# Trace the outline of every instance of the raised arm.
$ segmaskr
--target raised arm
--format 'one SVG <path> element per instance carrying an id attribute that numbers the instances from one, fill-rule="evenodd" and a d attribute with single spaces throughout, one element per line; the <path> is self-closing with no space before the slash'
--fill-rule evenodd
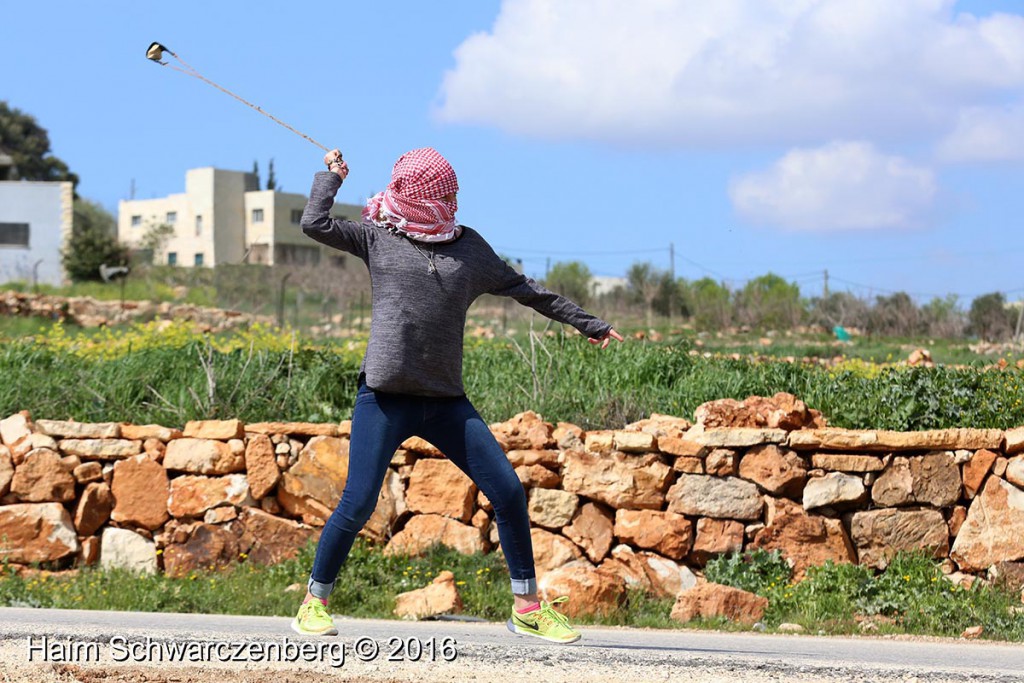
<path id="1" fill-rule="evenodd" d="M 308 202 L 303 213 L 300 224 L 304 234 L 321 243 L 345 251 L 365 260 L 368 252 L 368 236 L 366 226 L 360 222 L 336 219 L 330 216 L 330 211 L 334 204 L 334 199 L 348 173 L 348 169 L 337 150 L 333 150 L 324 158 L 331 170 L 315 174 Z"/>
<path id="2" fill-rule="evenodd" d="M 603 349 L 611 338 L 622 342 L 622 337 L 614 330 L 610 324 L 588 313 L 574 302 L 545 288 L 532 279 L 516 271 L 502 260 L 495 288 L 491 290 L 491 294 L 510 297 L 522 304 L 530 307 L 555 321 L 571 325 L 587 337 L 593 343 L 601 343 Z"/>

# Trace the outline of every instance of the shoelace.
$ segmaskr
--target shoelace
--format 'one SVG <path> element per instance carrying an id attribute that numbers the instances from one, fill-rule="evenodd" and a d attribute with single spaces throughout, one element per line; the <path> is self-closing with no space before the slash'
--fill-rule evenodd
<path id="1" fill-rule="evenodd" d="M 554 609 L 552 605 L 564 603 L 568 601 L 568 596 L 561 596 L 549 602 L 541 602 L 541 607 L 539 617 L 545 618 L 558 624 L 566 628 L 570 628 L 567 617 Z"/>
<path id="2" fill-rule="evenodd" d="M 312 612 L 314 616 L 321 618 L 329 616 L 327 613 L 326 607 L 316 598 L 305 603 L 308 612 Z"/>

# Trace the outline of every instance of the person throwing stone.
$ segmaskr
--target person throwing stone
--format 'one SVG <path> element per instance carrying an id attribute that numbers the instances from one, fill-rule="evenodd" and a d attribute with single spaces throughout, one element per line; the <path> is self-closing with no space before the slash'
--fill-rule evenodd
<path id="1" fill-rule="evenodd" d="M 388 187 L 368 200 L 360 222 L 331 218 L 329 211 L 349 169 L 337 148 L 323 157 L 329 171 L 315 173 L 309 201 L 301 219 L 302 232 L 316 241 L 359 257 L 367 266 L 372 282 L 372 320 L 366 353 L 361 364 L 351 430 L 348 478 L 340 502 L 324 526 L 319 540 L 305 598 L 291 627 L 302 634 L 338 634 L 325 605 L 356 537 L 373 512 L 392 455 L 407 438 L 418 435 L 438 448 L 478 486 L 492 504 L 500 542 L 511 578 L 513 601 L 508 628 L 516 633 L 560 643 L 576 642 L 581 635 L 553 605 L 564 600 L 539 601 L 525 491 L 506 455 L 465 394 L 462 381 L 463 342 L 467 309 L 482 293 L 510 297 L 556 321 L 572 325 L 600 349 L 623 338 L 612 326 L 511 268 L 476 230 L 456 223 L 458 181 L 451 164 L 433 148 L 408 151 L 396 161 Z"/>

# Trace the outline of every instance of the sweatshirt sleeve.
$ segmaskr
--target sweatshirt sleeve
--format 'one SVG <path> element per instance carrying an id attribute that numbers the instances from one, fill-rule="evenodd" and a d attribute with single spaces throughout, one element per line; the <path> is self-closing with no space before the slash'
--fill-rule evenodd
<path id="1" fill-rule="evenodd" d="M 572 301 L 547 289 L 532 279 L 518 272 L 495 255 L 503 267 L 500 271 L 496 285 L 489 293 L 499 296 L 508 296 L 522 304 L 530 307 L 549 318 L 561 323 L 569 324 L 589 338 L 601 338 L 608 334 L 612 325 L 588 313 Z"/>
<path id="2" fill-rule="evenodd" d="M 336 219 L 330 216 L 330 210 L 333 206 L 335 196 L 342 183 L 341 179 L 333 172 L 317 172 L 314 177 L 309 199 L 302 216 L 300 225 L 304 234 L 321 243 L 352 254 L 364 260 L 368 253 L 368 226 L 360 222 Z"/>

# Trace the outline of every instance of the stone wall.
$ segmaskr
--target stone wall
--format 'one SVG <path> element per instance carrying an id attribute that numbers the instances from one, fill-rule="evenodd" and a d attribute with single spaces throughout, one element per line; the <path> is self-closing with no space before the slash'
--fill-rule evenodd
<path id="1" fill-rule="evenodd" d="M 883 568 L 897 550 L 923 550 L 939 558 L 953 581 L 994 572 L 1021 572 L 1024 544 L 1024 430 L 954 429 L 908 433 L 833 429 L 795 397 L 780 394 L 770 399 L 724 400 L 703 405 L 694 420 L 658 415 L 616 430 L 586 432 L 570 423 L 550 424 L 529 411 L 491 427 L 527 491 L 539 578 L 544 592 L 574 595 L 569 611 L 614 609 L 632 585 L 669 597 L 694 586 L 703 566 L 715 555 L 745 549 L 781 550 L 799 578 L 810 566 L 830 560 Z M 348 470 L 349 424 L 190 422 L 182 429 L 112 423 L 94 424 L 37 419 L 20 412 L 0 422 L 0 554 L 12 564 L 127 566 L 179 576 L 247 561 L 272 563 L 291 556 L 316 534 L 340 498 Z M 499 551 L 490 503 L 466 477 L 427 442 L 413 437 L 393 455 L 375 513 L 363 533 L 390 553 L 418 554 L 437 542 L 465 553 Z"/>
<path id="2" fill-rule="evenodd" d="M 217 332 L 240 327 L 248 327 L 254 323 L 269 324 L 275 323 L 272 317 L 246 314 L 235 311 L 179 303 L 142 301 L 118 301 L 98 300 L 91 297 L 68 297 L 5 291 L 0 293 L 0 315 L 32 317 L 69 321 L 84 327 L 96 327 L 135 322 L 146 322 L 154 320 L 183 320 L 195 323 L 204 331 Z"/>

